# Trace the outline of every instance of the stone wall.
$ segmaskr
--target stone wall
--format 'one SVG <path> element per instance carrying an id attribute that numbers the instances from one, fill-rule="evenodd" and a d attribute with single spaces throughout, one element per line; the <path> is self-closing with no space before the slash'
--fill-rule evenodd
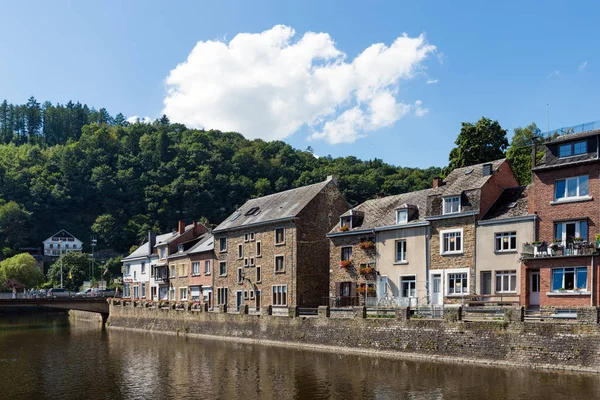
<path id="1" fill-rule="evenodd" d="M 327 317 L 328 313 L 319 309 L 319 317 L 294 317 L 295 313 L 291 312 L 286 316 L 280 316 L 219 313 L 111 305 L 109 327 L 130 329 L 149 330 L 210 338 L 306 347 L 316 346 L 334 351 L 362 352 L 369 354 L 384 354 L 393 356 L 438 359 L 489 364 L 524 365 L 540 368 L 581 370 L 600 372 L 600 330 L 597 323 L 597 310 L 591 309 L 589 313 L 582 313 L 582 320 L 576 323 L 538 322 L 522 322 L 522 309 L 514 309 L 504 321 L 488 321 L 468 322 L 460 320 L 461 311 L 457 308 L 448 312 L 444 319 L 410 319 L 410 313 L 400 312 L 390 318 L 362 318 L 356 309 L 341 318 Z"/>

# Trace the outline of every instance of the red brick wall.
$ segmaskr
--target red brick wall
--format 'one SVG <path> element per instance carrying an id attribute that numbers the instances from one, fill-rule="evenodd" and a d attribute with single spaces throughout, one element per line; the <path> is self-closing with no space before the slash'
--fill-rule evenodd
<path id="1" fill-rule="evenodd" d="M 498 198 L 505 188 L 517 187 L 519 185 L 516 179 L 508 161 L 504 161 L 497 170 L 492 176 L 484 185 L 481 190 L 480 207 L 480 216 L 483 216 Z"/>
<path id="2" fill-rule="evenodd" d="M 190 271 L 189 286 L 196 286 L 198 285 L 206 287 L 212 286 L 215 263 L 215 259 L 213 251 L 209 251 L 201 253 L 190 255 L 189 258 Z M 191 266 L 193 262 L 200 262 L 200 275 L 196 276 L 191 275 L 192 271 Z M 207 275 L 205 272 L 205 260 L 209 260 L 211 264 L 211 273 Z"/>
<path id="3" fill-rule="evenodd" d="M 598 224 L 600 217 L 600 182 L 598 178 L 600 173 L 600 164 L 593 163 L 585 165 L 567 167 L 543 171 L 534 171 L 533 188 L 529 193 L 528 205 L 530 213 L 537 213 L 539 217 L 537 229 L 537 238 L 541 241 L 551 242 L 554 235 L 554 220 L 588 218 L 589 240 L 594 240 L 595 234 L 599 233 Z M 574 203 L 566 203 L 555 205 L 550 204 L 554 199 L 554 180 L 582 175 L 589 175 L 589 194 L 594 200 Z"/>

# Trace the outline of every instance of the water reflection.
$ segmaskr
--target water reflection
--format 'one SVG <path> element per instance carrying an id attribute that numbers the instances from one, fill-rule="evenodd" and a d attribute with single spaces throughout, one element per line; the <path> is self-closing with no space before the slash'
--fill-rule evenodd
<path id="1" fill-rule="evenodd" d="M 2 397 L 16 399 L 27 398 L 172 399 L 257 399 L 262 398 L 315 399 L 513 399 L 593 398 L 600 380 L 597 376 L 542 372 L 525 369 L 509 369 L 391 360 L 252 345 L 184 338 L 160 334 L 102 330 L 99 325 L 86 322 L 72 322 L 70 328 L 59 325 L 47 329 L 21 330 L 0 330 L 0 377 Z"/>

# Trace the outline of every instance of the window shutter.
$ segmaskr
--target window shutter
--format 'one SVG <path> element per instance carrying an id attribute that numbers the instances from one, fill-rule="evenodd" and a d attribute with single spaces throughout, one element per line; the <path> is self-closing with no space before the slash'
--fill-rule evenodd
<path id="1" fill-rule="evenodd" d="M 357 294 L 356 290 L 357 286 L 356 282 L 352 282 L 351 281 L 350 296 L 356 296 Z"/>
<path id="2" fill-rule="evenodd" d="M 341 295 L 341 282 L 336 282 L 335 285 L 335 295 L 336 297 L 340 297 Z"/>

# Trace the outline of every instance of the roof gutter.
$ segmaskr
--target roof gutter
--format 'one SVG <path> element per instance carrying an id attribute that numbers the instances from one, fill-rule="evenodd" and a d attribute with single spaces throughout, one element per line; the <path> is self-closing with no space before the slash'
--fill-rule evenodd
<path id="1" fill-rule="evenodd" d="M 220 233 L 230 232 L 231 231 L 244 229 L 246 228 L 259 226 L 288 221 L 296 220 L 299 217 L 287 217 L 271 220 L 258 222 L 237 226 L 228 228 L 224 228 L 220 229 L 217 228 L 212 231 L 213 234 Z"/>
<path id="2" fill-rule="evenodd" d="M 401 229 L 407 229 L 417 227 L 421 227 L 428 226 L 431 224 L 427 221 L 423 221 L 425 222 L 420 222 L 404 224 L 400 225 L 395 225 L 379 227 L 373 229 L 377 232 L 381 231 L 385 231 Z"/>
<path id="3" fill-rule="evenodd" d="M 354 231 L 336 232 L 332 233 L 329 233 L 325 236 L 330 237 L 335 237 L 350 236 L 364 234 L 371 233 L 375 234 L 375 229 L 368 229 L 366 230 Z"/>
<path id="4" fill-rule="evenodd" d="M 469 212 L 460 213 L 454 214 L 450 214 L 435 216 L 426 217 L 425 220 L 427 221 L 444 219 L 457 218 L 469 216 L 476 215 L 479 213 L 476 211 L 471 211 Z"/>
<path id="5" fill-rule="evenodd" d="M 530 221 L 534 221 L 539 217 L 535 214 L 528 214 L 530 215 L 515 217 L 507 218 L 492 220 L 479 221 L 477 225 L 484 226 L 489 225 L 493 225 L 509 223 L 518 222 Z"/>

